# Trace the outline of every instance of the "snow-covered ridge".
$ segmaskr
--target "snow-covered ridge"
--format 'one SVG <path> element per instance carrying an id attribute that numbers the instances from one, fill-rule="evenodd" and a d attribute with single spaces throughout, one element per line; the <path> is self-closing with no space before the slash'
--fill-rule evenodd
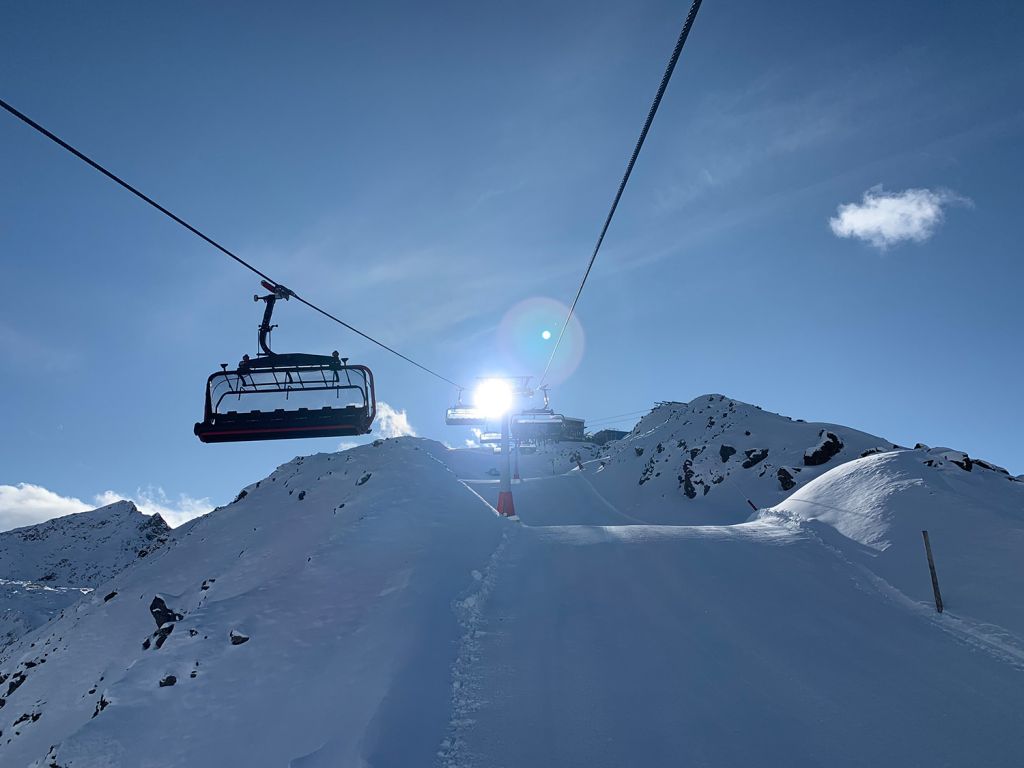
<path id="1" fill-rule="evenodd" d="M 829 469 L 870 451 L 889 450 L 898 447 L 883 438 L 839 425 L 796 420 L 717 394 L 708 394 L 686 403 L 670 402 L 660 404 L 643 417 L 627 437 L 606 445 L 597 461 L 598 474 L 594 478 L 595 486 L 621 509 L 653 522 L 680 524 L 718 524 L 739 522 L 748 518 L 753 508 L 771 506 Z"/>
<path id="2" fill-rule="evenodd" d="M 242 491 L 235 502 L 196 521 L 172 545 L 141 559 L 0 655 L 0 765 L 139 765 L 154 760 L 181 765 L 359 765 L 364 752 L 403 748 L 434 753 L 447 723 L 451 691 L 447 657 L 465 632 L 452 610 L 452 602 L 479 588 L 470 574 L 484 569 L 506 526 L 446 465 L 447 448 L 419 438 L 399 438 L 336 453 L 299 457 Z M 416 718 L 420 730 L 387 726 L 407 716 L 402 703 L 412 697 L 424 703 Z M 238 739 L 240 733 L 260 734 L 260 738 Z M 173 736 L 187 726 L 188 739 Z"/>
<path id="3" fill-rule="evenodd" d="M 145 516 L 129 501 L 120 501 L 94 510 L 56 518 L 37 524 L 0 533 L 0 577 L 25 579 L 65 587 L 94 587 L 138 558 L 144 557 L 167 542 L 171 530 L 159 515 Z"/>
<path id="4" fill-rule="evenodd" d="M 45 522 L 0 533 L 0 651 L 18 638 L 44 623 L 93 589 L 136 561 L 164 547 L 169 541 L 171 530 L 159 515 L 145 516 L 130 501 L 121 501 L 95 510 L 55 518 Z"/>

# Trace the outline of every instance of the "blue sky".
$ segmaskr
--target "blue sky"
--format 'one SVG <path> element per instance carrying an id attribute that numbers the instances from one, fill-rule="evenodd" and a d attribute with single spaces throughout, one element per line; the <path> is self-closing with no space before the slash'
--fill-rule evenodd
<path id="1" fill-rule="evenodd" d="M 706 0 L 578 310 L 585 346 L 578 368 L 552 393 L 557 408 L 593 419 L 716 391 L 796 417 L 844 423 L 900 442 L 950 445 L 1024 473 L 1020 295 L 1024 277 L 1020 245 L 1024 64 L 1019 50 L 1024 14 L 1015 4 L 794 2 L 782 4 Z M 523 300 L 571 298 L 689 4 L 651 2 L 371 4 L 186 3 L 163 7 L 123 3 L 6 4 L 0 12 L 0 94 L 8 100 L 304 296 L 456 380 L 515 367 L 510 348 L 542 350 L 541 327 L 501 319 Z M 192 436 L 207 373 L 255 348 L 254 277 L 13 119 L 0 114 L 0 258 L 5 286 L 0 324 L 0 366 L 4 381 L 0 484 L 26 483 L 87 504 L 110 490 L 174 508 L 200 498 L 216 505 L 294 455 L 337 447 L 330 440 L 205 447 Z M 470 435 L 442 424 L 453 390 L 298 306 L 283 305 L 274 346 L 283 351 L 341 351 L 375 369 L 380 399 L 403 411 L 418 434 L 459 444 Z M 830 223 L 844 203 L 860 205 L 843 225 L 858 236 L 838 237 Z M 912 230 L 901 239 L 891 218 L 910 210 Z"/>

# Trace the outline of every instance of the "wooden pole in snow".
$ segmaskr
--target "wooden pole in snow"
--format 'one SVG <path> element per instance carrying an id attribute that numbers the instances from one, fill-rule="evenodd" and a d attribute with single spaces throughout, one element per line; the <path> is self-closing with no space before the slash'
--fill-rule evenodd
<path id="1" fill-rule="evenodd" d="M 937 612 L 941 614 L 944 609 L 943 603 L 939 587 L 932 551 L 930 544 L 929 535 L 927 530 L 922 531 L 931 578 L 936 608 Z"/>

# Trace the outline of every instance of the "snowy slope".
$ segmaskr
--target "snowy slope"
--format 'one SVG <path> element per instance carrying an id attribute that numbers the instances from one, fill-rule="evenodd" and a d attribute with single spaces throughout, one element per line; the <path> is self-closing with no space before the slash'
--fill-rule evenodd
<path id="1" fill-rule="evenodd" d="M 958 593 L 955 585 L 997 539 L 1005 542 L 1006 563 L 1022 554 L 1018 483 L 1000 472 L 940 451 L 886 452 L 839 464 L 884 441 L 839 426 L 802 424 L 722 399 L 730 424 L 698 456 L 728 438 L 746 460 L 740 437 L 771 438 L 768 457 L 733 476 L 768 495 L 771 477 L 756 468 L 777 455 L 790 467 L 834 433 L 844 448 L 821 464 L 806 465 L 789 500 L 736 525 L 649 525 L 645 521 L 689 505 L 727 519 L 752 516 L 732 509 L 719 483 L 706 495 L 663 500 L 623 448 L 574 470 L 562 446 L 528 467 L 514 487 L 519 521 L 500 520 L 483 500 L 497 496 L 492 457 L 410 437 L 293 460 L 187 530 L 178 540 L 128 567 L 56 619 L 0 654 L 0 765 L 71 768 L 220 765 L 314 768 L 325 766 L 558 767 L 789 765 L 795 766 L 1018 765 L 1024 750 L 1024 633 L 1011 605 L 1021 586 L 1001 568 L 976 569 L 972 590 Z M 911 496 L 919 486 L 940 514 L 930 519 L 941 578 L 950 582 L 948 612 L 938 617 L 930 606 L 926 566 L 910 544 L 923 497 Z M 685 436 L 681 405 L 661 406 L 620 447 L 645 447 L 652 441 L 695 439 L 709 428 L 700 403 L 686 412 L 701 417 L 700 430 Z M 845 511 L 833 519 L 795 509 L 823 504 Z M 985 593 L 993 599 L 988 607 L 969 602 Z M 563 470 L 551 475 L 552 456 Z"/>
<path id="2" fill-rule="evenodd" d="M 238 501 L 201 519 L 173 546 L 156 552 L 113 578 L 61 617 L 20 641 L 0 658 L 0 694 L 7 702 L 0 712 L 0 765 L 104 766 L 175 765 L 358 765 L 376 755 L 392 755 L 396 764 L 429 765 L 447 721 L 450 681 L 460 628 L 451 603 L 474 585 L 473 571 L 483 568 L 507 527 L 436 458 L 447 453 L 438 443 L 402 438 L 346 451 L 296 459 L 245 490 Z"/>
<path id="3" fill-rule="evenodd" d="M 597 461 L 587 467 L 595 487 L 621 510 L 649 522 L 677 524 L 722 524 L 740 522 L 750 517 L 751 503 L 758 508 L 773 505 L 820 474 L 869 450 L 896 448 L 885 439 L 839 425 L 798 421 L 717 394 L 701 396 L 688 403 L 662 403 L 641 420 L 626 438 L 607 444 Z"/>
<path id="4" fill-rule="evenodd" d="M 990 464 L 946 448 L 920 449 L 875 454 L 832 469 L 760 516 L 808 523 L 830 543 L 914 600 L 928 604 L 933 598 L 921 530 L 929 531 L 943 598 L 948 613 L 970 617 L 1011 631 L 1016 637 L 1024 637 L 1024 570 L 1021 566 L 1024 549 L 1024 483 Z"/>
<path id="5" fill-rule="evenodd" d="M 170 529 L 158 515 L 144 516 L 131 502 L 121 501 L 92 511 L 64 516 L 41 523 L 0 533 L 0 650 L 22 634 L 44 623 L 80 597 L 139 559 L 165 546 L 171 534 Z"/>

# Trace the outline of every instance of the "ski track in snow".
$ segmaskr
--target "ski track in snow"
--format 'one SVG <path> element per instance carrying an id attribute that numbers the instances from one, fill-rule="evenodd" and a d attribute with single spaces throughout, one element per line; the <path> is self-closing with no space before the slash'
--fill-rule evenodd
<path id="1" fill-rule="evenodd" d="M 510 536 L 506 531 L 483 572 L 475 571 L 471 574 L 476 582 L 476 589 L 454 604 L 453 608 L 463 630 L 456 659 L 452 667 L 451 681 L 452 693 L 452 711 L 447 734 L 437 754 L 442 768 L 463 768 L 466 759 L 464 742 L 461 737 L 462 732 L 473 724 L 473 713 L 487 701 L 487 695 L 481 686 L 481 675 L 477 668 L 482 638 L 485 632 L 485 610 L 487 601 L 494 587 L 499 563 L 509 544 Z"/>

